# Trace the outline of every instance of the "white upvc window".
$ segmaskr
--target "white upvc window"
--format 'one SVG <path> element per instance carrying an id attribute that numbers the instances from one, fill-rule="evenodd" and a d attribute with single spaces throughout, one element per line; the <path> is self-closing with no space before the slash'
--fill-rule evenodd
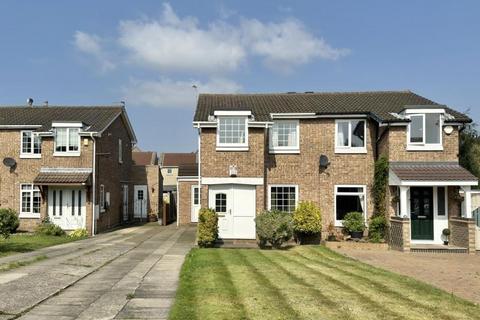
<path id="1" fill-rule="evenodd" d="M 20 184 L 20 212 L 19 216 L 22 218 L 40 218 L 41 196 L 40 191 L 38 187 L 31 184 Z"/>
<path id="2" fill-rule="evenodd" d="M 367 153 L 366 142 L 367 133 L 366 126 L 366 119 L 343 119 L 335 121 L 335 153 Z"/>
<path id="3" fill-rule="evenodd" d="M 21 131 L 21 143 L 20 158 L 41 158 L 41 139 L 37 134 L 32 131 L 26 131 Z"/>
<path id="4" fill-rule="evenodd" d="M 279 120 L 275 122 L 270 130 L 269 141 L 269 153 L 299 153 L 299 120 Z"/>
<path id="5" fill-rule="evenodd" d="M 224 151 L 243 151 L 248 150 L 248 118 L 245 116 L 224 116 L 218 117 L 217 132 L 217 150 Z"/>
<path id="6" fill-rule="evenodd" d="M 367 214 L 366 201 L 366 185 L 335 185 L 334 195 L 335 199 L 334 214 L 335 222 L 335 226 L 343 227 L 343 220 L 346 214 L 352 212 L 361 212 L 364 216 L 366 221 Z"/>
<path id="7" fill-rule="evenodd" d="M 296 209 L 298 201 L 298 185 L 268 185 L 268 210 L 275 210 L 292 213 Z"/>
<path id="8" fill-rule="evenodd" d="M 105 188 L 103 184 L 101 184 L 99 188 L 99 206 L 100 212 L 105 212 Z"/>
<path id="9" fill-rule="evenodd" d="M 121 165 L 123 162 L 123 149 L 122 140 L 120 139 L 118 139 L 118 161 Z"/>
<path id="10" fill-rule="evenodd" d="M 65 155 L 80 156 L 80 128 L 72 128 L 60 127 L 55 129 L 55 150 L 54 155 Z"/>
<path id="11" fill-rule="evenodd" d="M 407 150 L 443 150 L 442 133 L 443 118 L 441 113 L 420 113 L 416 114 L 409 114 L 408 117 L 410 121 L 407 128 Z"/>

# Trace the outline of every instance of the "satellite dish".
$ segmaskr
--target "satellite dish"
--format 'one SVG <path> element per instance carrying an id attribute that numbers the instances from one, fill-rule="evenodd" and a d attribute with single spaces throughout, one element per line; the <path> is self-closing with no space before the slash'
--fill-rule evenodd
<path id="1" fill-rule="evenodd" d="M 15 166 L 16 164 L 16 160 L 12 158 L 8 157 L 7 157 L 3 159 L 3 164 L 6 166 L 11 168 Z"/>
<path id="2" fill-rule="evenodd" d="M 330 163 L 328 158 L 327 156 L 322 154 L 320 157 L 320 168 L 324 169 L 328 167 Z"/>

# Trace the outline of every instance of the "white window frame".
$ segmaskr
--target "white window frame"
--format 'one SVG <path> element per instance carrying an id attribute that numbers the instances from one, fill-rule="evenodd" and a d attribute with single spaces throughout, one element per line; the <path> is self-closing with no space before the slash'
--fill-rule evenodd
<path id="1" fill-rule="evenodd" d="M 81 145 L 80 128 L 74 126 L 70 127 L 60 126 L 55 127 L 57 128 L 66 129 L 66 151 L 57 151 L 57 133 L 55 129 L 54 138 L 54 151 L 53 155 L 56 156 L 80 156 L 81 152 Z M 70 151 L 68 150 L 70 145 L 70 130 L 73 129 L 78 130 L 78 150 L 76 151 Z"/>
<path id="2" fill-rule="evenodd" d="M 406 117 L 410 120 L 412 116 L 421 116 L 423 120 L 423 135 L 422 142 L 410 142 L 411 126 L 411 122 L 408 123 L 407 128 L 407 151 L 443 151 L 443 134 L 442 130 L 443 128 L 444 118 L 441 111 L 434 109 L 432 110 L 417 110 L 423 112 L 419 113 L 410 113 L 414 110 L 409 111 Z M 439 143 L 426 143 L 426 114 L 428 113 L 439 114 Z"/>
<path id="3" fill-rule="evenodd" d="M 271 191 L 272 187 L 294 187 L 295 189 L 295 210 L 298 206 L 299 198 L 299 189 L 298 185 L 292 184 L 269 184 L 268 187 L 268 210 L 272 210 L 271 205 Z"/>
<path id="4" fill-rule="evenodd" d="M 358 118 L 356 119 L 336 119 L 335 122 L 335 138 L 334 136 L 335 153 L 358 153 L 362 154 L 367 153 L 368 134 L 367 129 L 367 118 Z M 352 121 L 364 121 L 364 131 L 365 135 L 364 140 L 364 147 L 351 147 L 352 139 Z M 349 146 L 338 146 L 338 123 L 348 123 L 348 128 Z"/>
<path id="5" fill-rule="evenodd" d="M 336 227 L 343 227 L 343 220 L 337 220 L 336 210 L 337 210 L 336 204 L 337 202 L 336 197 L 337 199 L 337 195 L 363 195 L 364 207 L 364 221 L 366 225 L 367 223 L 368 211 L 367 190 L 367 186 L 365 185 L 335 185 L 334 188 L 334 212 L 333 212 L 335 224 Z M 364 190 L 361 192 L 337 192 L 338 188 L 361 188 Z"/>
<path id="6" fill-rule="evenodd" d="M 41 158 L 41 138 L 35 133 L 31 130 L 23 130 L 21 131 L 20 132 L 20 158 Z M 31 135 L 31 142 L 30 149 L 31 147 L 31 152 L 24 152 L 23 149 L 24 145 L 23 136 L 24 133 L 30 133 Z M 35 153 L 34 151 L 35 137 L 37 137 L 40 141 L 40 153 Z"/>
<path id="7" fill-rule="evenodd" d="M 277 123 L 294 123 L 296 126 L 296 145 L 292 146 L 274 146 L 273 143 L 273 125 L 269 130 L 269 153 L 275 154 L 282 153 L 300 153 L 300 129 L 299 120 L 277 120 L 274 122 L 274 126 Z"/>
<path id="8" fill-rule="evenodd" d="M 100 211 L 101 213 L 105 212 L 105 188 L 103 184 L 102 183 L 99 187 L 99 205 Z"/>
<path id="9" fill-rule="evenodd" d="M 223 116 L 217 117 L 216 143 L 216 151 L 248 151 L 249 134 L 248 125 L 248 117 L 243 115 L 230 115 L 228 116 Z M 244 119 L 245 127 L 245 143 L 220 143 L 220 120 L 228 118 L 237 118 Z"/>
<path id="10" fill-rule="evenodd" d="M 118 139 L 118 161 L 121 165 L 123 162 L 123 150 L 122 139 Z"/>
<path id="11" fill-rule="evenodd" d="M 40 194 L 40 198 L 41 199 L 41 195 L 40 190 L 38 187 L 33 184 L 29 183 L 23 183 L 21 184 L 20 185 L 20 203 L 19 218 L 40 218 L 41 216 L 41 205 L 42 199 L 41 201 L 40 199 L 40 203 L 39 213 L 34 213 L 33 210 L 33 197 L 34 191 L 38 191 Z M 23 211 L 22 200 L 22 196 L 24 192 L 26 192 L 30 193 L 30 211 Z M 31 190 L 22 190 L 23 185 L 24 186 L 31 186 Z"/>

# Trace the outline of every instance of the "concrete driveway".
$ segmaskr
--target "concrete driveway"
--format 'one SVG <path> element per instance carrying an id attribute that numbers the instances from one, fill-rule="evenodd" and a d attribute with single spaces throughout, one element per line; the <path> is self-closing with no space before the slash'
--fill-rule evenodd
<path id="1" fill-rule="evenodd" d="M 456 254 L 436 253 L 438 254 L 422 253 L 404 253 L 396 251 L 386 250 L 368 250 L 337 248 L 335 251 L 374 266 L 415 278 L 418 280 L 425 282 L 480 305 L 480 255 Z"/>
<path id="2" fill-rule="evenodd" d="M 161 227 L 155 224 L 146 225 L 119 230 L 80 241 L 43 249 L 30 253 L 11 256 L 0 259 L 0 264 L 8 263 L 12 261 L 29 261 L 40 255 L 44 255 L 48 258 L 4 273 L 0 271 L 0 319 L 118 319 L 166 319 L 176 291 L 179 272 L 185 256 L 194 244 L 195 236 L 195 227 L 178 228 L 174 226 Z"/>

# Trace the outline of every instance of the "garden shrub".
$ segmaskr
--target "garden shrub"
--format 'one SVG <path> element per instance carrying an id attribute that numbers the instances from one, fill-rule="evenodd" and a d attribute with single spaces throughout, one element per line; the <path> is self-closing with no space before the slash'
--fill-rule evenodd
<path id="1" fill-rule="evenodd" d="M 5 239 L 9 237 L 11 233 L 15 233 L 17 229 L 19 226 L 19 221 L 17 213 L 12 209 L 8 208 L 4 208 L 0 209 L 0 237 L 1 235 Z"/>
<path id="2" fill-rule="evenodd" d="M 47 218 L 42 221 L 42 223 L 37 226 L 36 231 L 37 234 L 51 236 L 63 236 L 66 234 L 64 230 L 59 226 L 55 224 L 50 222 L 51 221 Z"/>
<path id="3" fill-rule="evenodd" d="M 373 189 L 372 191 L 373 195 L 374 209 L 374 216 L 386 216 L 387 210 L 387 199 L 388 179 L 389 163 L 387 158 L 384 154 L 375 162 L 374 175 Z"/>
<path id="4" fill-rule="evenodd" d="M 70 238 L 81 239 L 79 238 L 84 238 L 88 237 L 88 233 L 86 229 L 82 228 L 80 228 L 71 232 L 69 235 Z"/>
<path id="5" fill-rule="evenodd" d="M 321 232 L 322 228 L 322 218 L 320 210 L 314 202 L 310 201 L 301 201 L 296 209 L 293 214 L 293 225 L 294 231 L 298 233 L 311 234 L 316 234 Z"/>
<path id="6" fill-rule="evenodd" d="M 385 217 L 383 216 L 375 216 L 370 219 L 368 234 L 369 240 L 372 242 L 380 242 L 385 239 L 386 232 L 387 228 L 387 221 Z"/>
<path id="7" fill-rule="evenodd" d="M 363 214 L 360 212 L 351 212 L 346 214 L 343 221 L 343 225 L 346 231 L 349 232 L 363 232 L 365 229 L 365 224 Z"/>
<path id="8" fill-rule="evenodd" d="M 202 208 L 199 212 L 198 226 L 197 231 L 197 239 L 199 247 L 213 247 L 213 246 L 218 238 L 218 217 L 216 213 L 213 209 Z"/>
<path id="9" fill-rule="evenodd" d="M 256 230 L 259 240 L 259 246 L 263 249 L 269 242 L 273 248 L 280 248 L 283 243 L 291 239 L 293 235 L 293 225 L 292 216 L 290 213 L 273 210 L 271 211 L 265 211 L 255 218 Z"/>

